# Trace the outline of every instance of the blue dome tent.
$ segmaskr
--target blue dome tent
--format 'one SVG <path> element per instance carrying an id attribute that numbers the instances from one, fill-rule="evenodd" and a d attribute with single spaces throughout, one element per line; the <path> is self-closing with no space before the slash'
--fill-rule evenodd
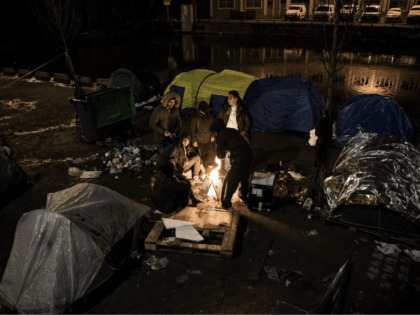
<path id="1" fill-rule="evenodd" d="M 249 108 L 250 113 L 253 119 L 253 129 L 275 133 L 279 133 L 287 130 L 291 130 L 309 133 L 310 130 L 314 129 L 319 116 L 324 111 L 324 101 L 322 96 L 318 89 L 310 83 L 302 79 L 295 77 L 276 77 L 262 79 L 252 82 L 244 96 L 243 101 Z"/>
<path id="2" fill-rule="evenodd" d="M 344 145 L 361 130 L 365 130 L 383 135 L 393 136 L 404 141 L 411 141 L 413 134 L 413 128 L 407 115 L 399 105 L 387 98 L 383 96 L 375 94 L 367 94 L 354 97 L 338 108 L 337 113 L 338 117 L 337 128 L 338 143 Z"/>

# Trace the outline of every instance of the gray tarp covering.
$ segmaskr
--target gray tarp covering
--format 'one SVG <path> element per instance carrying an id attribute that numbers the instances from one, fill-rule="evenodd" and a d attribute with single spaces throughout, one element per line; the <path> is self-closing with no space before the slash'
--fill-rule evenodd
<path id="1" fill-rule="evenodd" d="M 341 153 L 333 169 L 333 175 L 324 180 L 324 189 L 331 212 L 341 205 L 350 204 L 357 204 L 374 205 L 383 204 L 389 209 L 396 211 L 414 223 L 420 215 L 419 195 L 420 191 L 420 153 L 409 143 L 389 136 L 360 131 L 356 136 L 351 139 Z"/>
<path id="2" fill-rule="evenodd" d="M 103 264 L 103 259 L 114 244 L 118 241 L 144 216 L 149 216 L 150 208 L 135 202 L 105 187 L 93 184 L 78 184 L 68 189 L 47 195 L 47 206 L 45 210 L 35 210 L 23 215 L 18 223 L 12 250 L 0 287 L 0 294 L 21 313 L 61 313 L 76 300 L 84 295 Z"/>

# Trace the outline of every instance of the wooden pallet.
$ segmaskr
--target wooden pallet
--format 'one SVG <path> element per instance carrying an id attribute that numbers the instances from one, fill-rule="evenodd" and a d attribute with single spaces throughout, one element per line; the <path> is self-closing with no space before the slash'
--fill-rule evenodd
<path id="1" fill-rule="evenodd" d="M 239 211 L 229 211 L 207 210 L 187 207 L 179 213 L 173 216 L 169 217 L 170 219 L 186 221 L 196 223 L 194 227 L 207 240 L 211 235 L 220 240 L 221 245 L 195 243 L 178 239 L 174 241 L 162 240 L 162 234 L 166 228 L 161 220 L 157 221 L 145 241 L 145 249 L 153 251 L 173 251 L 186 254 L 212 256 L 214 257 L 233 258 L 233 251 L 238 227 L 239 215 Z"/>

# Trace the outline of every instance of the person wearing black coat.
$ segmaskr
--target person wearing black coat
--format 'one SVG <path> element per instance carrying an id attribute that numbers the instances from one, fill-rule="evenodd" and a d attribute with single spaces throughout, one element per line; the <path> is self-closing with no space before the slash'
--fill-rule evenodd
<path id="1" fill-rule="evenodd" d="M 217 157 L 222 160 L 226 155 L 226 151 L 230 152 L 230 160 L 231 166 L 224 180 L 222 188 L 221 206 L 215 207 L 220 209 L 233 210 L 231 199 L 237 189 L 239 184 L 241 184 L 239 190 L 238 197 L 243 201 L 247 200 L 249 181 L 249 177 L 251 170 L 253 159 L 253 153 L 249 144 L 237 129 L 227 128 L 223 121 L 219 117 L 212 122 L 211 130 L 217 134 L 216 140 L 217 150 Z"/>
<path id="2" fill-rule="evenodd" d="M 210 131 L 210 126 L 213 120 L 213 116 L 209 112 L 209 107 L 206 101 L 201 101 L 198 106 L 196 113 L 192 117 L 190 127 L 190 133 L 192 146 L 197 149 L 205 167 L 209 166 L 213 166 L 215 163 L 215 134 Z"/>
<path id="3" fill-rule="evenodd" d="M 244 105 L 242 100 L 236 90 L 229 91 L 227 100 L 223 103 L 219 112 L 218 113 L 217 118 L 222 119 L 226 126 L 229 128 L 237 129 L 240 133 L 246 140 L 249 144 L 251 141 L 250 133 L 252 125 L 252 119 L 250 114 L 248 110 Z"/>
<path id="4" fill-rule="evenodd" d="M 168 162 L 160 167 L 160 170 L 156 178 L 152 191 L 151 199 L 157 210 L 163 213 L 171 213 L 175 211 L 179 208 L 184 208 L 188 205 L 191 194 L 191 183 L 185 179 L 179 178 L 174 175 L 175 168 L 172 162 Z"/>

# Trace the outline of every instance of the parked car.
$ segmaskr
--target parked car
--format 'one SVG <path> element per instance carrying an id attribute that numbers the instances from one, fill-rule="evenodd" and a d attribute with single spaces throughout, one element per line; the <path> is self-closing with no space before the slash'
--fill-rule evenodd
<path id="1" fill-rule="evenodd" d="M 314 12 L 314 20 L 332 20 L 334 15 L 334 5 L 321 5 L 317 7 Z"/>
<path id="2" fill-rule="evenodd" d="M 342 9 L 340 11 L 340 18 L 341 20 L 352 21 L 356 18 L 357 19 L 360 15 L 360 7 L 357 5 L 352 4 L 348 5 L 344 5 Z"/>
<path id="3" fill-rule="evenodd" d="M 416 5 L 412 7 L 407 17 L 407 24 L 419 23 L 420 21 L 420 5 Z"/>
<path id="4" fill-rule="evenodd" d="M 366 7 L 361 18 L 361 20 L 362 22 L 371 21 L 379 22 L 381 18 L 381 9 L 379 5 L 370 5 Z"/>
<path id="5" fill-rule="evenodd" d="M 385 18 L 385 22 L 402 22 L 402 13 L 401 8 L 391 8 L 388 12 Z"/>
<path id="6" fill-rule="evenodd" d="M 294 19 L 299 20 L 305 20 L 306 18 L 306 6 L 304 5 L 291 5 L 287 10 L 284 17 L 285 17 L 285 20 L 290 19 L 290 20 Z"/>

